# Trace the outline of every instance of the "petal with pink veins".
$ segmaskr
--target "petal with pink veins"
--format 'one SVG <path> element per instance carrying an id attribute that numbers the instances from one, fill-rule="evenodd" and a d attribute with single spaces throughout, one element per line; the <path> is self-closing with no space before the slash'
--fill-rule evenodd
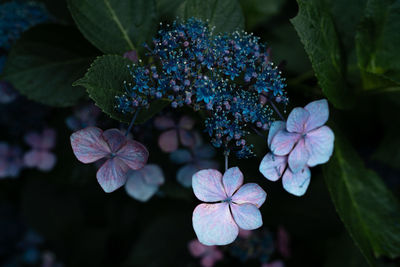
<path id="1" fill-rule="evenodd" d="M 147 162 L 149 155 L 149 153 L 145 146 L 138 142 L 134 140 L 127 139 L 126 142 L 120 149 L 117 153 L 116 156 L 120 159 L 133 170 L 137 170 L 143 168 Z"/>
<path id="2" fill-rule="evenodd" d="M 302 170 L 296 173 L 294 173 L 288 168 L 285 172 L 282 179 L 283 186 L 286 191 L 296 196 L 300 196 L 304 195 L 309 185 L 310 181 L 311 174 L 309 168 L 307 167 Z"/>
<path id="3" fill-rule="evenodd" d="M 192 221 L 194 230 L 196 234 L 198 239 L 202 244 L 210 246 L 213 245 L 226 245 L 231 243 L 235 240 L 238 235 L 239 228 L 232 217 L 229 207 L 229 203 L 218 203 L 216 204 L 201 204 L 196 207 L 193 213 Z"/>
<path id="4" fill-rule="evenodd" d="M 254 183 L 247 183 L 240 187 L 238 191 L 232 196 L 232 201 L 237 204 L 241 204 L 248 203 L 252 204 L 259 208 L 265 201 L 267 195 L 265 191 L 258 185 Z"/>
<path id="5" fill-rule="evenodd" d="M 162 133 L 159 137 L 158 142 L 160 149 L 165 152 L 169 153 L 174 151 L 178 149 L 178 140 L 177 131 L 176 129 L 172 129 Z"/>
<path id="6" fill-rule="evenodd" d="M 243 175 L 239 168 L 237 167 L 232 167 L 227 170 L 224 174 L 222 180 L 225 190 L 227 196 L 230 197 L 234 194 L 243 183 Z"/>
<path id="7" fill-rule="evenodd" d="M 204 201 L 209 202 L 213 202 L 225 200 L 227 197 L 222 182 L 222 175 L 219 171 L 212 169 L 205 169 L 207 170 L 202 170 L 195 173 L 192 178 L 192 185 L 194 193 L 198 199 Z"/>
<path id="8" fill-rule="evenodd" d="M 284 156 L 290 153 L 294 146 L 301 136 L 300 134 L 287 132 L 286 130 L 281 130 L 273 137 L 271 143 L 271 147 L 270 147 L 273 154 L 280 156 Z"/>
<path id="9" fill-rule="evenodd" d="M 105 192 L 108 193 L 112 192 L 124 185 L 128 176 L 126 174 L 130 168 L 115 156 L 114 158 L 107 160 L 100 168 L 97 172 L 97 179 L 99 183 Z"/>
<path id="10" fill-rule="evenodd" d="M 287 156 L 279 156 L 275 155 L 272 153 L 267 153 L 269 154 L 265 155 L 261 162 L 259 167 L 259 171 L 264 175 L 264 177 L 271 181 L 277 181 L 282 175 L 286 167 L 287 163 Z"/>
<path id="11" fill-rule="evenodd" d="M 283 121 L 274 121 L 271 125 L 270 129 L 269 130 L 267 144 L 268 142 L 268 147 L 271 147 L 271 142 L 274 136 L 280 131 L 285 129 L 286 127 L 286 123 Z"/>
<path id="12" fill-rule="evenodd" d="M 231 203 L 231 208 L 234 220 L 240 228 L 240 229 L 249 230 L 253 230 L 258 228 L 262 226 L 263 223 L 261 214 L 259 210 L 255 205 L 248 203 L 241 204 L 237 204 L 233 203 L 232 205 Z"/>
<path id="13" fill-rule="evenodd" d="M 293 109 L 289 115 L 287 120 L 286 127 L 287 131 L 297 133 L 303 133 L 305 129 L 305 124 L 307 121 L 310 115 L 308 111 L 303 108 L 299 107 Z"/>
<path id="14" fill-rule="evenodd" d="M 109 146 L 112 153 L 114 153 L 118 151 L 122 146 L 124 146 L 127 140 L 127 138 L 122 134 L 120 130 L 116 129 L 109 129 L 103 132 L 103 137 L 106 142 Z"/>
<path id="15" fill-rule="evenodd" d="M 305 138 L 305 145 L 309 152 L 310 156 L 307 162 L 308 166 L 312 167 L 321 164 L 326 163 L 332 155 L 334 146 L 334 133 L 328 126 L 323 126 L 319 128 L 308 133 Z"/>
<path id="16" fill-rule="evenodd" d="M 73 151 L 78 160 L 84 163 L 91 163 L 96 161 L 106 156 L 111 152 L 109 147 L 105 141 L 102 136 L 103 131 L 96 127 L 87 127 L 87 128 L 77 131 L 72 134 L 70 138 Z"/>
<path id="17" fill-rule="evenodd" d="M 290 153 L 288 159 L 288 163 L 290 168 L 292 172 L 296 173 L 303 169 L 305 167 L 308 160 L 310 156 L 308 151 L 305 145 L 305 141 L 304 138 L 300 138 L 300 139 L 294 148 Z"/>
<path id="18" fill-rule="evenodd" d="M 326 99 L 322 99 L 320 100 L 314 101 L 306 105 L 304 108 L 306 110 L 310 113 L 310 115 L 305 125 L 306 131 L 308 132 L 321 126 L 325 124 L 327 121 L 329 117 L 329 108 L 328 103 Z"/>

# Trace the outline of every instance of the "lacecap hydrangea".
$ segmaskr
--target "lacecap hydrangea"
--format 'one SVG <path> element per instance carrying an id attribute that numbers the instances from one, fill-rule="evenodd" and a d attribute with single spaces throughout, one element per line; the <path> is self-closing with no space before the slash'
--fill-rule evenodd
<path id="1" fill-rule="evenodd" d="M 223 148 L 226 153 L 233 152 L 240 158 L 246 158 L 253 155 L 252 145 L 247 142 L 246 137 L 254 130 L 268 130 L 274 116 L 274 112 L 269 105 L 273 102 L 286 106 L 288 99 L 284 90 L 286 85 L 280 71 L 270 60 L 268 48 L 259 42 L 259 38 L 242 31 L 220 34 L 214 33 L 207 23 L 192 18 L 184 22 L 176 21 L 171 25 L 167 25 L 160 30 L 157 37 L 153 39 L 153 48 L 145 44 L 148 51 L 147 56 L 151 57 L 150 64 L 144 64 L 141 60 L 136 64 L 128 65 L 133 81 L 124 81 L 125 93 L 116 97 L 116 109 L 123 113 L 133 113 L 140 108 L 148 108 L 153 101 L 159 99 L 169 99 L 172 108 L 188 106 L 196 111 L 203 110 L 206 116 L 205 123 L 205 131 L 210 135 L 213 146 Z"/>

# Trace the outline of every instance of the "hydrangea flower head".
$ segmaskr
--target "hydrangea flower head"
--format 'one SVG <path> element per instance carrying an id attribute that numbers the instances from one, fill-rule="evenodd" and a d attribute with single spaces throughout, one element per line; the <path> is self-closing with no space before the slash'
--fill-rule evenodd
<path id="1" fill-rule="evenodd" d="M 223 259 L 223 253 L 215 246 L 207 246 L 200 243 L 197 239 L 193 239 L 195 240 L 190 241 L 188 245 L 189 251 L 192 256 L 201 258 L 200 265 L 203 267 L 213 267 L 217 261 L 219 261 Z"/>
<path id="2" fill-rule="evenodd" d="M 117 97 L 116 109 L 124 113 L 133 113 L 138 107 L 147 108 L 152 101 L 162 98 L 170 100 L 172 108 L 188 106 L 196 111 L 204 110 L 207 117 L 206 122 L 206 131 L 210 136 L 215 147 L 222 147 L 227 151 L 233 151 L 240 159 L 252 156 L 252 144 L 247 144 L 244 137 L 249 134 L 249 130 L 253 127 L 267 130 L 273 112 L 265 102 L 260 102 L 260 95 L 271 101 L 281 102 L 286 105 L 285 81 L 280 72 L 269 60 L 269 53 L 267 48 L 259 42 L 259 38 L 245 32 L 236 31 L 231 33 L 215 34 L 209 29 L 208 24 L 193 18 L 183 22 L 175 21 L 172 25 L 168 25 L 159 31 L 158 35 L 153 41 L 153 49 L 146 45 L 149 51 L 148 55 L 154 58 L 154 64 L 145 67 L 141 62 L 129 66 L 133 80 L 124 82 L 126 93 Z"/>
<path id="3" fill-rule="evenodd" d="M 195 123 L 193 119 L 188 116 L 182 116 L 177 124 L 172 118 L 165 116 L 159 116 L 154 120 L 154 124 L 157 129 L 165 131 L 159 136 L 158 143 L 161 150 L 168 153 L 177 150 L 179 145 L 179 140 L 185 147 L 190 147 L 194 145 L 195 141 L 193 133 L 191 131 Z"/>
<path id="4" fill-rule="evenodd" d="M 56 133 L 54 129 L 44 129 L 42 133 L 30 132 L 25 135 L 25 142 L 30 145 L 32 149 L 24 154 L 23 160 L 25 165 L 30 168 L 36 168 L 42 171 L 48 171 L 52 170 L 57 160 L 56 155 L 49 150 L 54 148 L 56 141 Z"/>
<path id="5" fill-rule="evenodd" d="M 97 180 L 105 192 L 112 192 L 124 185 L 127 179 L 127 173 L 130 169 L 134 170 L 138 170 L 144 167 L 147 161 L 149 154 L 147 150 L 141 143 L 127 138 L 117 129 L 109 129 L 103 132 L 102 130 L 96 127 L 88 127 L 72 134 L 70 138 L 73 151 L 78 160 L 84 163 L 91 163 L 99 160 L 105 158 L 106 160 L 97 172 Z"/>
<path id="6" fill-rule="evenodd" d="M 334 135 L 331 129 L 324 125 L 328 119 L 329 115 L 328 102 L 324 99 L 309 103 L 305 108 L 295 108 L 289 115 L 287 122 L 279 121 L 273 122 L 270 129 L 267 142 L 271 150 L 263 159 L 259 168 L 260 172 L 268 179 L 272 181 L 277 181 L 281 176 L 284 189 L 293 195 L 300 196 L 304 195 L 310 183 L 311 173 L 309 168 L 328 161 L 333 151 L 334 139 Z"/>
<path id="7" fill-rule="evenodd" d="M 194 193 L 199 200 L 207 202 L 199 205 L 194 209 L 192 221 L 194 229 L 199 241 L 205 245 L 224 245 L 232 243 L 238 235 L 239 229 L 250 230 L 258 228 L 263 224 L 261 215 L 259 208 L 264 202 L 266 198 L 266 193 L 261 187 L 253 183 L 243 184 L 243 175 L 237 166 L 227 170 L 223 176 L 219 171 L 212 169 L 202 170 L 194 174 L 192 184 Z"/>
<path id="8" fill-rule="evenodd" d="M 125 185 L 125 189 L 128 194 L 133 198 L 140 201 L 145 202 L 149 200 L 158 190 L 159 186 L 163 184 L 165 181 L 164 175 L 161 168 L 155 164 L 149 164 L 138 170 L 132 170 L 128 171 L 127 176 L 127 181 Z"/>
<path id="9" fill-rule="evenodd" d="M 4 142 L 0 142 L 0 178 L 11 177 L 17 177 L 19 174 L 23 166 L 22 157 L 22 152 L 20 148 L 16 146 L 12 146 Z"/>

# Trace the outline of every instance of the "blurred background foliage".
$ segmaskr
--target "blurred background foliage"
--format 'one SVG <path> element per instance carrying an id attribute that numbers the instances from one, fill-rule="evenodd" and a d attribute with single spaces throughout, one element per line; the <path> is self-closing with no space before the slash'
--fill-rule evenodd
<path id="1" fill-rule="evenodd" d="M 0 105 L 0 139 L 12 143 L 21 143 L 25 129 L 37 129 L 45 125 L 58 129 L 56 152 L 59 162 L 49 174 L 27 169 L 16 179 L 0 180 L 0 265 L 12 255 L 11 247 L 26 229 L 32 229 L 45 239 L 41 246 L 53 252 L 65 266 L 198 266 L 198 260 L 190 256 L 187 245 L 195 236 L 191 224 L 191 214 L 197 202 L 190 189 L 183 188 L 174 180 L 177 169 L 166 160 L 168 156 L 157 148 L 157 134 L 145 124 L 144 129 L 151 132 L 146 144 L 151 152 L 150 160 L 163 168 L 166 180 L 159 193 L 147 203 L 141 203 L 131 198 L 122 190 L 106 195 L 97 183 L 94 167 L 80 164 L 73 155 L 69 141 L 70 131 L 64 122 L 74 106 L 89 98 L 82 87 L 71 84 L 83 76 L 97 55 L 120 55 L 115 62 L 98 61 L 97 67 L 110 70 L 106 77 L 87 76 L 75 84 L 84 86 L 95 101 L 107 114 L 113 115 L 112 103 L 105 101 L 110 84 L 118 84 L 121 78 L 116 73 L 123 62 L 122 54 L 135 48 L 143 55 L 142 43 L 151 41 L 161 22 L 168 23 L 177 18 L 197 17 L 208 20 L 219 32 L 241 28 L 254 33 L 270 46 L 272 58 L 287 79 L 290 107 L 302 106 L 313 100 L 325 97 L 330 101 L 331 114 L 329 123 L 336 135 L 335 154 L 327 165 L 315 168 L 308 193 L 300 199 L 283 191 L 281 184 L 267 181 L 258 171 L 258 165 L 267 148 L 264 140 L 256 135 L 251 137 L 257 151 L 257 160 L 232 160 L 231 165 L 239 165 L 247 180 L 259 183 L 268 193 L 267 201 L 261 209 L 265 227 L 274 231 L 282 224 L 290 234 L 292 254 L 284 263 L 289 266 L 400 266 L 400 211 L 398 200 L 400 189 L 400 67 L 400 0 L 297 0 L 113 0 L 42 0 L 54 19 L 54 23 L 35 27 L 23 34 L 11 50 L 1 78 L 11 82 L 23 97 L 8 105 Z M 261 266 L 258 261 L 242 263 L 228 254 L 215 266 Z M 115 22 L 116 16 L 126 31 L 123 35 Z M 107 123 L 119 128 L 120 122 L 114 120 Z M 142 122 L 154 114 L 142 114 Z M 111 4 L 115 7 L 112 14 L 108 8 Z M 217 156 L 221 163 L 223 156 L 220 152 Z M 199 114 L 190 113 L 197 119 Z"/>

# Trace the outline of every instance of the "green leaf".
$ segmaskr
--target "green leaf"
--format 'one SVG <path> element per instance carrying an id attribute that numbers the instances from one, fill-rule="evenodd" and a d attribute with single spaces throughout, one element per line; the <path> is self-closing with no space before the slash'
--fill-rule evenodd
<path id="1" fill-rule="evenodd" d="M 164 19 L 166 18 L 168 19 L 172 19 L 172 20 L 176 19 L 175 15 L 176 11 L 179 7 L 185 0 L 156 0 L 158 16 Z"/>
<path id="2" fill-rule="evenodd" d="M 325 180 L 332 199 L 336 209 L 341 219 L 358 247 L 366 258 L 370 265 L 376 266 L 376 261 L 374 257 L 386 256 L 392 258 L 400 256 L 400 206 L 398 201 L 386 187 L 378 175 L 373 171 L 365 167 L 363 162 L 357 154 L 352 148 L 350 143 L 336 132 L 335 149 L 334 154 L 329 163 L 323 168 Z"/>
<path id="3" fill-rule="evenodd" d="M 124 85 L 124 81 L 129 82 L 133 81 L 127 66 L 132 64 L 131 61 L 121 56 L 113 55 L 105 55 L 100 57 L 99 57 L 94 61 L 84 77 L 75 82 L 73 86 L 80 85 L 86 88 L 89 95 L 102 110 L 112 118 L 124 122 L 129 123 L 132 118 L 132 114 L 125 114 L 118 112 L 115 108 L 115 96 L 119 96 L 125 93 Z M 164 108 L 169 102 L 165 100 L 156 100 L 151 104 L 149 109 L 141 110 L 136 120 L 136 123 L 142 123 L 153 116 Z"/>
<path id="4" fill-rule="evenodd" d="M 389 82 L 400 84 L 400 56 L 398 49 L 400 46 L 400 0 L 369 0 L 365 10 L 364 17 L 359 25 L 356 37 L 356 46 L 357 50 L 358 64 L 362 72 L 362 76 L 365 88 L 370 89 L 384 85 Z"/>
<path id="5" fill-rule="evenodd" d="M 298 0 L 299 8 L 299 12 L 297 16 L 291 20 L 303 44 L 312 64 L 315 73 L 323 92 L 332 104 L 338 108 L 350 108 L 353 104 L 353 91 L 348 86 L 346 80 L 346 60 L 344 59 L 339 38 L 332 18 L 330 9 L 324 0 Z"/>
<path id="6" fill-rule="evenodd" d="M 241 5 L 243 9 L 246 20 L 246 28 L 251 29 L 263 22 L 266 22 L 267 20 L 272 18 L 272 16 L 277 15 L 285 3 L 285 0 L 240 0 Z"/>
<path id="7" fill-rule="evenodd" d="M 11 82 L 18 91 L 30 99 L 49 105 L 62 107 L 74 105 L 81 97 L 85 95 L 83 88 L 77 87 L 72 87 L 73 81 L 82 76 L 93 58 L 89 56 L 87 51 L 93 49 L 90 45 L 75 28 L 65 26 L 48 24 L 35 27 L 24 33 L 20 40 L 15 44 L 10 53 L 2 77 L 7 81 Z"/>
<path id="8" fill-rule="evenodd" d="M 193 17 L 200 19 L 204 21 L 208 20 L 210 26 L 214 26 L 216 32 L 230 32 L 235 30 L 244 28 L 244 16 L 240 5 L 237 0 L 186 0 L 180 7 L 177 13 L 181 18 L 186 19 Z"/>
<path id="9" fill-rule="evenodd" d="M 140 51 L 144 42 L 151 40 L 156 30 L 157 24 L 156 17 L 156 5 L 154 0 L 126 0 L 122 1 L 118 0 L 68 0 L 69 9 L 78 27 L 85 37 L 95 46 L 105 53 L 112 53 L 123 54 L 124 52 L 136 49 Z"/>

